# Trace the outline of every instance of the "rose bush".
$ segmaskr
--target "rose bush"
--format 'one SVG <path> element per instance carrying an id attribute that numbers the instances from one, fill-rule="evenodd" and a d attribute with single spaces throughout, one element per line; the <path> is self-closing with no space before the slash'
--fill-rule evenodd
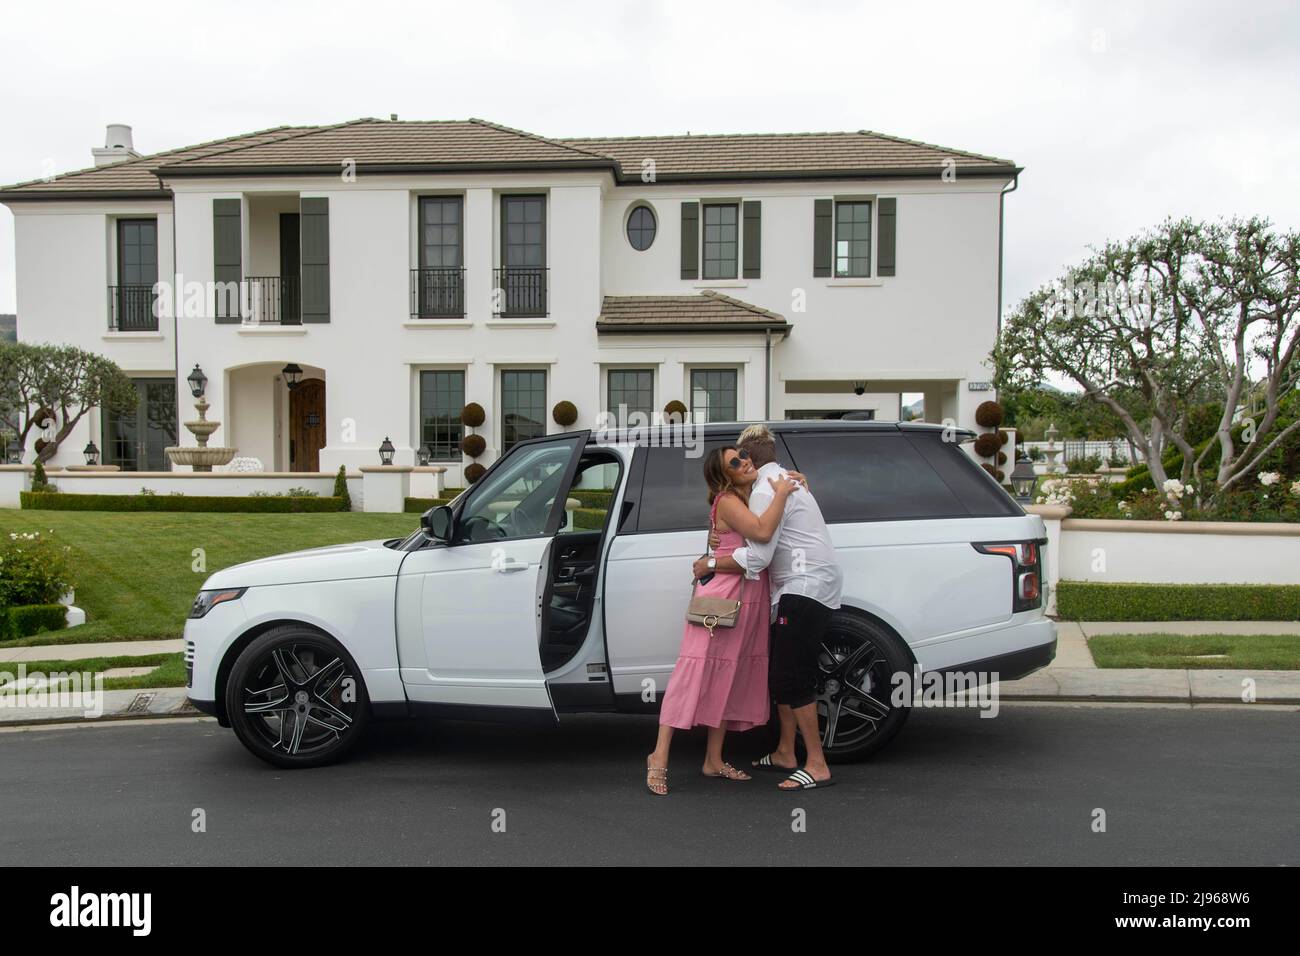
<path id="1" fill-rule="evenodd" d="M 0 606 L 13 606 L 57 603 L 62 595 L 73 587 L 70 568 L 70 549 L 37 532 L 12 533 L 0 539 Z"/>

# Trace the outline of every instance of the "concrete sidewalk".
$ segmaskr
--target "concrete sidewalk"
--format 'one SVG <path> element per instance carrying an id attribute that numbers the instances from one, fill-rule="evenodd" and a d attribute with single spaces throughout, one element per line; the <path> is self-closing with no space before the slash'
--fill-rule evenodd
<path id="1" fill-rule="evenodd" d="M 183 652 L 185 642 L 181 639 L 168 640 L 150 640 L 72 644 L 39 645 L 23 647 L 0 648 L 0 662 L 13 662 L 39 660 L 58 660 L 62 661 L 127 656 L 142 656 Z"/>

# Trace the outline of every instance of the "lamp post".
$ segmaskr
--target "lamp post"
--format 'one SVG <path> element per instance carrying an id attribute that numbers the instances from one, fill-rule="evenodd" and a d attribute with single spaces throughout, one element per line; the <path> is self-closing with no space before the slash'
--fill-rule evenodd
<path id="1" fill-rule="evenodd" d="M 1023 504 L 1030 501 L 1036 480 L 1032 462 L 1026 455 L 1022 454 L 1017 460 L 1010 477 L 1017 501 Z"/>
<path id="2" fill-rule="evenodd" d="M 379 453 L 382 466 L 392 466 L 395 452 L 395 448 L 388 437 L 386 436 L 379 449 Z"/>
<path id="3" fill-rule="evenodd" d="M 85 462 L 87 466 L 96 466 L 99 464 L 100 452 L 92 439 L 85 447 L 83 451 L 85 458 Z"/>
<path id="4" fill-rule="evenodd" d="M 197 399 L 201 398 L 205 395 L 206 384 L 208 380 L 197 362 L 193 370 L 187 378 L 193 397 Z"/>
<path id="5" fill-rule="evenodd" d="M 303 373 L 303 369 L 295 363 L 289 363 L 281 370 L 283 375 L 288 389 L 292 390 L 296 388 L 300 382 Z"/>

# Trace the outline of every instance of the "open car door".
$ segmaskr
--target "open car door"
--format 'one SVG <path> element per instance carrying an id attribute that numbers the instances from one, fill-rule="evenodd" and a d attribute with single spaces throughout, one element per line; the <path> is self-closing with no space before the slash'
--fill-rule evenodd
<path id="1" fill-rule="evenodd" d="M 475 711 L 476 717 L 555 717 L 544 677 L 539 649 L 542 599 L 553 542 L 565 516 L 565 502 L 589 433 L 585 431 L 530 440 L 517 444 L 460 499 L 448 542 L 432 542 L 407 557 L 400 571 L 397 594 L 397 619 L 402 679 L 410 700 L 446 706 L 440 709 Z"/>

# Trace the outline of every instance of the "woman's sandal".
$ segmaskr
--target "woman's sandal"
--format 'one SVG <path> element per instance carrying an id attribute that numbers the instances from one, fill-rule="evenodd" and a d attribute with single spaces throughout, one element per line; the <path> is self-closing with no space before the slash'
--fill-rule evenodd
<path id="1" fill-rule="evenodd" d="M 703 776 L 713 779 L 724 779 L 736 781 L 747 781 L 752 779 L 749 775 L 739 770 L 728 763 L 722 763 L 722 769 L 715 773 L 703 773 Z"/>
<path id="2" fill-rule="evenodd" d="M 657 796 L 664 796 L 668 794 L 667 778 L 668 772 L 667 767 L 655 767 L 650 765 L 650 758 L 647 757 L 647 770 L 646 787 L 651 794 Z"/>

